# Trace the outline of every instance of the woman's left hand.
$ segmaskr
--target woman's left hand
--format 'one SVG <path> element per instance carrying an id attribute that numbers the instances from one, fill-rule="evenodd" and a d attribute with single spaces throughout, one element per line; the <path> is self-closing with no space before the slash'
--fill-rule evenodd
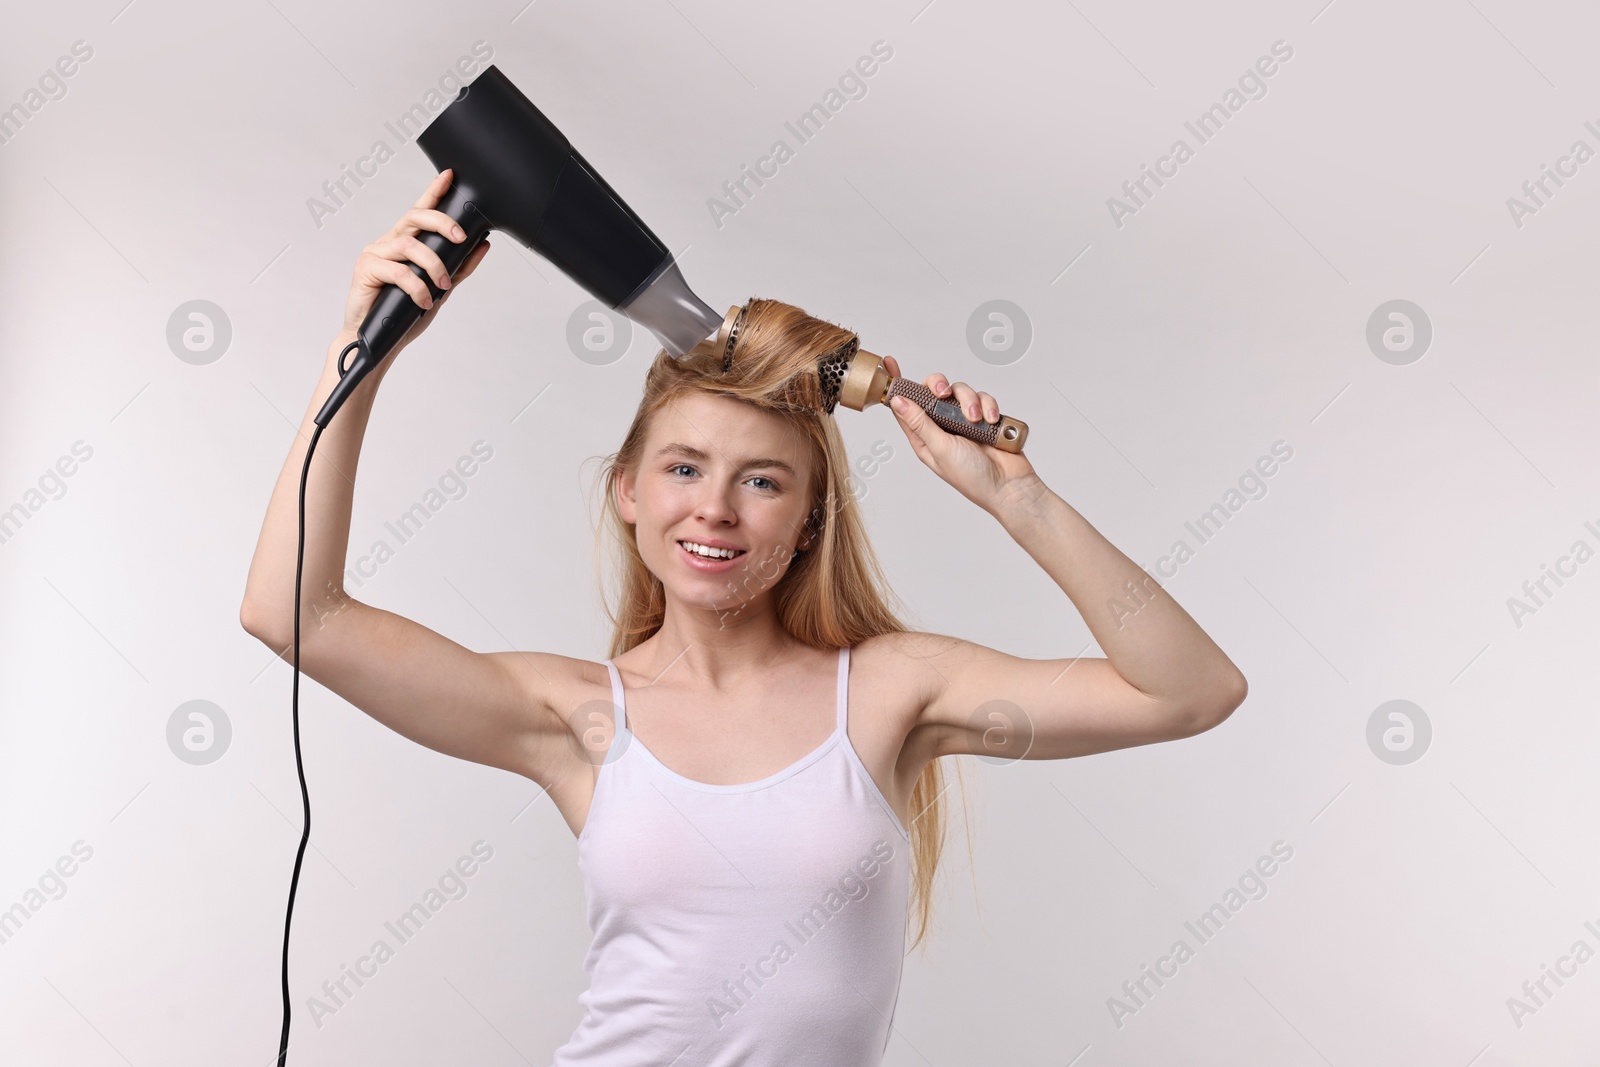
<path id="1" fill-rule="evenodd" d="M 1012 453 L 944 430 L 917 405 L 898 397 L 891 407 L 917 455 L 930 469 L 972 501 L 991 513 L 1013 490 L 1038 477 L 1031 463 L 1022 453 Z M 997 423 L 1001 412 L 993 395 L 976 391 L 963 382 L 950 383 L 945 375 L 936 373 L 925 378 L 924 385 L 938 398 L 954 400 L 968 419 Z M 884 356 L 884 365 L 892 376 L 902 377 L 897 361 L 891 356 Z"/>

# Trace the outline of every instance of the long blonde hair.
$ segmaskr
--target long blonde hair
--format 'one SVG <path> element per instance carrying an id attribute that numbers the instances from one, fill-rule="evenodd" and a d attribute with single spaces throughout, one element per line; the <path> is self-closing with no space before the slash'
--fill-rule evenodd
<path id="1" fill-rule="evenodd" d="M 617 506 L 617 484 L 624 471 L 638 472 L 651 420 L 658 411 L 682 396 L 698 392 L 734 398 L 785 418 L 810 451 L 812 472 L 806 528 L 813 538 L 808 550 L 798 552 L 772 592 L 779 626 L 795 640 L 819 650 L 855 645 L 878 634 L 910 632 L 888 605 L 894 598 L 869 541 L 849 479 L 850 464 L 834 418 L 823 413 L 816 372 L 818 358 L 854 336 L 851 331 L 817 319 L 786 303 L 751 297 L 728 371 L 723 371 L 723 353 L 708 339 L 679 359 L 659 350 L 647 373 L 639 406 L 620 448 L 605 459 L 601 474 L 603 519 L 596 531 L 597 540 L 609 533 L 617 550 L 613 561 L 621 581 L 614 611 L 601 581 L 602 602 L 613 627 L 609 656 L 614 658 L 641 644 L 661 628 L 665 614 L 664 584 L 644 565 L 634 526 L 623 520 Z M 910 796 L 914 947 L 924 939 L 932 912 L 932 890 L 946 835 L 947 810 L 942 759 L 934 758 L 923 769 Z M 958 761 L 957 774 L 966 790 Z"/>

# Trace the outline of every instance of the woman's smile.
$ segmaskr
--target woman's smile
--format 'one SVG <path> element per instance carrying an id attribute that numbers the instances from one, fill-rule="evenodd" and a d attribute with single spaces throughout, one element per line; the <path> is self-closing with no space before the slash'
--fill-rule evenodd
<path id="1" fill-rule="evenodd" d="M 739 549 L 732 558 L 719 558 L 701 555 L 686 546 L 697 542 L 677 541 L 679 555 L 690 568 L 706 573 L 719 573 L 732 569 L 747 552 Z"/>

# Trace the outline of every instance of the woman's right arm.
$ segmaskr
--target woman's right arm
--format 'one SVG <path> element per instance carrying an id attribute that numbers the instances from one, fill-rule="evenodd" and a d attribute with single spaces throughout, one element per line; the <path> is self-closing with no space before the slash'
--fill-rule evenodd
<path id="1" fill-rule="evenodd" d="M 554 705 L 552 678 L 561 657 L 523 652 L 476 653 L 409 619 L 350 598 L 343 586 L 355 477 L 362 442 L 378 386 L 403 349 L 437 316 L 437 310 L 483 259 L 488 243 L 471 253 L 450 286 L 378 367 L 361 382 L 320 435 L 306 480 L 304 561 L 301 589 L 300 655 L 301 671 L 401 735 L 444 754 L 520 773 L 548 787 L 570 764 L 570 734 Z M 453 238 L 454 221 L 434 208 L 450 183 L 446 170 L 389 233 L 364 249 L 357 263 L 343 328 L 329 347 L 322 374 L 274 488 L 253 559 L 240 612 L 242 627 L 292 663 L 296 553 L 298 548 L 300 479 L 316 415 L 339 379 L 338 360 L 385 283 L 400 284 L 420 306 L 429 307 L 429 290 L 406 264 L 414 261 L 439 283 L 449 280 L 436 254 L 415 238 L 425 228 Z"/>

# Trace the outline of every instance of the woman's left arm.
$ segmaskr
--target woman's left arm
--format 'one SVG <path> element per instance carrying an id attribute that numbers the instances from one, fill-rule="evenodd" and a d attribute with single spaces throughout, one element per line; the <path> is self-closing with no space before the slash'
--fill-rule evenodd
<path id="1" fill-rule="evenodd" d="M 1243 674 L 1179 604 L 1156 581 L 1098 532 L 1081 514 L 1044 484 L 1026 458 L 946 432 L 914 404 L 892 406 L 915 451 L 929 468 L 993 516 L 1058 585 L 1081 614 L 1107 659 L 1028 660 L 941 635 L 917 635 L 925 646 L 917 657 L 938 672 L 918 724 L 940 733 L 939 754 L 994 752 L 997 733 L 982 708 L 999 699 L 1015 705 L 1026 715 L 1027 749 L 1019 758 L 1062 758 L 1188 736 L 1221 723 L 1244 699 L 1248 688 Z M 1000 409 L 992 396 L 934 373 L 924 383 L 936 396 L 953 397 L 969 418 L 997 421 Z M 888 356 L 885 366 L 898 377 L 898 365 Z"/>

